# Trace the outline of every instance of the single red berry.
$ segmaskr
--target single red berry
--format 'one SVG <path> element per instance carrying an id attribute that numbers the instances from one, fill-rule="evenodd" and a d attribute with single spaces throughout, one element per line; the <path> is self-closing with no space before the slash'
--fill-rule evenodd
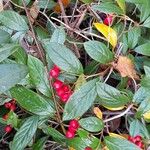
<path id="1" fill-rule="evenodd" d="M 69 126 L 73 127 L 74 129 L 78 129 L 79 127 L 79 125 L 78 120 L 74 119 L 69 122 Z"/>
<path id="2" fill-rule="evenodd" d="M 63 88 L 64 92 L 69 92 L 70 91 L 70 87 L 67 85 L 63 85 L 62 90 Z"/>
<path id="3" fill-rule="evenodd" d="M 131 141 L 132 141 L 132 137 L 130 136 L 128 136 L 128 140 Z"/>
<path id="4" fill-rule="evenodd" d="M 54 65 L 53 68 L 53 70 L 55 70 L 59 72 L 62 70 L 56 65 Z"/>
<path id="5" fill-rule="evenodd" d="M 68 131 L 73 132 L 75 133 L 77 129 L 76 129 L 69 125 L 68 130 Z"/>
<path id="6" fill-rule="evenodd" d="M 59 80 L 57 80 L 53 83 L 53 87 L 56 89 L 59 89 L 63 86 L 63 82 Z"/>
<path id="7" fill-rule="evenodd" d="M 15 111 L 16 109 L 16 105 L 14 104 L 12 104 L 10 108 L 11 111 Z"/>
<path id="8" fill-rule="evenodd" d="M 10 108 L 12 104 L 9 102 L 7 102 L 4 104 L 5 108 L 9 108 L 8 109 Z"/>
<path id="9" fill-rule="evenodd" d="M 75 133 L 68 130 L 66 133 L 66 138 L 71 139 L 75 137 Z"/>
<path id="10" fill-rule="evenodd" d="M 12 127 L 10 125 L 6 125 L 8 126 L 5 126 L 4 130 L 6 133 L 10 133 L 12 131 Z"/>
<path id="11" fill-rule="evenodd" d="M 103 23 L 108 26 L 111 25 L 113 17 L 112 15 L 109 15 L 104 19 Z"/>
<path id="12" fill-rule="evenodd" d="M 92 150 L 92 148 L 90 147 L 86 147 L 85 150 Z"/>
<path id="13" fill-rule="evenodd" d="M 2 118 L 5 120 L 9 119 L 8 118 L 8 114 L 5 114 Z"/>
<path id="14" fill-rule="evenodd" d="M 65 93 L 63 89 L 64 88 L 59 88 L 61 89 L 57 89 L 56 92 L 59 97 L 60 97 Z"/>
<path id="15" fill-rule="evenodd" d="M 56 70 L 52 69 L 51 69 L 49 73 L 50 77 L 57 78 L 58 77 L 60 72 Z"/>
<path id="16" fill-rule="evenodd" d="M 133 138 L 137 141 L 135 142 L 140 141 L 143 140 L 141 139 L 143 138 L 139 135 L 138 135 Z"/>
<path id="17" fill-rule="evenodd" d="M 62 95 L 61 96 L 60 98 L 62 102 L 67 102 L 71 95 L 70 93 L 65 93 Z"/>
<path id="18" fill-rule="evenodd" d="M 136 145 L 142 149 L 144 147 L 144 143 L 141 141 L 139 141 L 135 143 Z"/>

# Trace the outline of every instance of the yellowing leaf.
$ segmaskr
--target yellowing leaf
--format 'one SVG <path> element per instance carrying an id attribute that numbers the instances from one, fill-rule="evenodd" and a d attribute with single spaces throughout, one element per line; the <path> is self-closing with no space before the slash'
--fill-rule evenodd
<path id="1" fill-rule="evenodd" d="M 118 107 L 116 108 L 112 108 L 104 106 L 106 108 L 109 110 L 114 111 L 118 111 L 124 109 L 125 106 Z"/>
<path id="2" fill-rule="evenodd" d="M 94 107 L 93 110 L 94 114 L 100 119 L 102 119 L 102 112 L 98 107 Z"/>
<path id="3" fill-rule="evenodd" d="M 101 150 L 109 150 L 107 146 L 106 146 Z"/>
<path id="4" fill-rule="evenodd" d="M 69 150 L 76 150 L 74 148 L 70 147 L 69 146 Z"/>
<path id="5" fill-rule="evenodd" d="M 148 122 L 150 122 L 150 111 L 147 112 L 143 114 L 144 119 Z"/>
<path id="6" fill-rule="evenodd" d="M 116 0 L 119 6 L 123 11 L 125 14 L 126 9 L 125 0 Z"/>
<path id="7" fill-rule="evenodd" d="M 115 69 L 117 69 L 120 73 L 122 77 L 129 77 L 133 79 L 133 78 L 138 79 L 139 78 L 135 70 L 134 65 L 132 61 L 132 60 L 127 57 L 123 56 L 119 56 L 117 64 L 115 65 Z"/>
<path id="8" fill-rule="evenodd" d="M 110 27 L 102 23 L 94 23 L 94 25 L 98 31 L 102 33 L 111 45 L 114 47 L 117 45 L 117 34 L 115 30 L 114 30 Z"/>
<path id="9" fill-rule="evenodd" d="M 126 138 L 118 134 L 113 133 L 109 133 L 109 136 L 119 138 L 126 139 Z"/>
<path id="10" fill-rule="evenodd" d="M 75 84 L 75 90 L 77 90 L 85 83 L 86 83 L 85 75 L 83 74 L 81 74 L 78 78 Z"/>

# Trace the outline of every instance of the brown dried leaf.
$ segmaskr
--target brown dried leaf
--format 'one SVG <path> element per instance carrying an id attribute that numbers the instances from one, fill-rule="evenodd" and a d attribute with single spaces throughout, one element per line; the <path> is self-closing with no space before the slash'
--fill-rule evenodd
<path id="1" fill-rule="evenodd" d="M 127 57 L 123 56 L 119 56 L 117 64 L 114 66 L 116 70 L 118 70 L 120 73 L 122 77 L 128 77 L 132 78 L 137 79 L 139 78 L 137 74 L 133 63 L 132 60 Z"/>

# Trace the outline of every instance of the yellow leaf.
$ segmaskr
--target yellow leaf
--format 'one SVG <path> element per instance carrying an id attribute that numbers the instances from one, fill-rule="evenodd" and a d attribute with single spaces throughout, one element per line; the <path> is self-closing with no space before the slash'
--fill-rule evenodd
<path id="1" fill-rule="evenodd" d="M 76 150 L 72 147 L 69 147 L 69 150 Z"/>
<path id="2" fill-rule="evenodd" d="M 107 146 L 106 146 L 101 150 L 109 150 Z"/>
<path id="3" fill-rule="evenodd" d="M 102 112 L 98 107 L 94 107 L 93 110 L 94 114 L 100 119 L 102 119 Z"/>
<path id="4" fill-rule="evenodd" d="M 118 134 L 113 133 L 109 133 L 109 136 L 114 137 L 125 139 L 126 139 L 126 138 Z"/>
<path id="5" fill-rule="evenodd" d="M 125 14 L 126 9 L 125 0 L 116 0 L 119 6 L 123 11 Z"/>
<path id="6" fill-rule="evenodd" d="M 114 47 L 117 45 L 117 34 L 115 30 L 114 30 L 110 27 L 102 23 L 94 23 L 94 25 L 98 31 L 102 33 L 111 45 Z"/>
<path id="7" fill-rule="evenodd" d="M 150 111 L 147 112 L 143 114 L 144 119 L 148 122 L 150 122 Z"/>
<path id="8" fill-rule="evenodd" d="M 122 77 L 129 77 L 133 79 L 133 78 L 138 79 L 139 78 L 135 70 L 134 64 L 133 64 L 132 60 L 127 57 L 123 56 L 119 56 L 117 63 L 114 67 L 115 67 L 115 69 L 119 71 Z"/>
<path id="9" fill-rule="evenodd" d="M 112 108 L 104 106 L 106 108 L 109 110 L 114 111 L 118 111 L 124 109 L 125 106 L 118 107 L 116 108 Z"/>

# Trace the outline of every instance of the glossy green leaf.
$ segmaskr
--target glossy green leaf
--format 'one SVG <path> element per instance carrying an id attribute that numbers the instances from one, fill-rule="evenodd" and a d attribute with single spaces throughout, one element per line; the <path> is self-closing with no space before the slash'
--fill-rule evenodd
<path id="1" fill-rule="evenodd" d="M 51 42 L 52 43 L 48 43 L 46 44 L 45 42 L 44 46 L 47 52 L 50 59 L 58 66 L 63 70 L 73 74 L 82 74 L 83 72 L 83 68 L 80 62 L 77 58 L 72 51 L 63 45 L 57 43 Z"/>
<path id="2" fill-rule="evenodd" d="M 0 62 L 4 60 L 16 51 L 21 47 L 17 44 L 6 44 L 1 47 L 0 48 Z"/>
<path id="3" fill-rule="evenodd" d="M 4 43 L 9 42 L 10 38 L 10 34 L 9 33 L 5 31 L 0 29 L 0 44 Z"/>
<path id="4" fill-rule="evenodd" d="M 28 144 L 32 139 L 32 138 L 34 135 L 37 129 L 39 117 L 35 116 L 30 117 L 28 118 L 17 132 L 14 137 L 13 140 L 11 147 L 11 150 L 23 150 Z"/>
<path id="5" fill-rule="evenodd" d="M 92 9 L 96 11 L 100 11 L 106 13 L 110 14 L 108 13 L 114 13 L 120 15 L 118 14 L 123 14 L 123 12 L 121 8 L 120 8 L 116 5 L 112 3 L 107 2 L 105 3 L 101 3 L 98 5 L 94 5 L 93 4 Z"/>
<path id="6" fill-rule="evenodd" d="M 51 37 L 50 42 L 55 42 L 60 44 L 64 44 L 66 37 L 66 36 L 65 32 L 63 28 L 58 28 L 54 30 L 54 32 Z"/>
<path id="7" fill-rule="evenodd" d="M 120 93 L 122 92 L 113 87 L 105 83 L 103 83 L 99 82 L 98 84 L 97 82 L 97 92 L 99 96 L 100 99 L 99 100 L 100 103 L 104 106 L 112 108 L 116 108 L 124 105 L 128 103 L 129 101 L 129 99 L 125 93 Z"/>
<path id="8" fill-rule="evenodd" d="M 139 46 L 134 49 L 134 51 L 138 53 L 143 55 L 150 56 L 150 51 L 149 50 L 150 46 L 150 42 Z"/>
<path id="9" fill-rule="evenodd" d="M 116 0 L 116 1 L 121 9 L 122 9 L 125 14 L 126 11 L 126 7 L 125 0 Z"/>
<path id="10" fill-rule="evenodd" d="M 46 142 L 48 138 L 49 137 L 42 137 L 44 138 L 40 138 L 35 144 L 34 142 L 33 149 L 31 150 L 44 150 L 44 147 Z"/>
<path id="11" fill-rule="evenodd" d="M 97 95 L 96 88 L 96 83 L 97 83 L 99 79 L 96 79 L 92 80 L 86 83 L 79 88 L 81 89 L 79 89 L 73 93 L 73 94 L 69 100 L 66 104 L 64 109 L 63 120 L 69 120 L 82 116 L 92 105 Z"/>
<path id="12" fill-rule="evenodd" d="M 84 74 L 81 74 L 78 78 L 76 82 L 75 83 L 75 90 L 79 89 L 85 82 L 86 84 L 86 79 Z"/>
<path id="13" fill-rule="evenodd" d="M 126 0 L 124 1 L 136 4 L 143 4 L 145 2 L 142 0 L 143 1 L 139 0 Z"/>
<path id="14" fill-rule="evenodd" d="M 18 117 L 13 111 L 10 111 L 8 114 L 7 124 L 9 125 L 10 123 L 13 127 L 17 128 L 18 124 L 18 120 L 19 122 Z"/>
<path id="15" fill-rule="evenodd" d="M 84 43 L 84 47 L 86 51 L 89 55 L 90 57 L 99 62 L 103 64 L 109 63 L 109 62 L 113 60 L 113 54 L 102 42 L 94 41 L 89 41 Z"/>
<path id="16" fill-rule="evenodd" d="M 28 29 L 27 23 L 25 22 L 24 18 L 17 13 L 17 12 L 9 10 L 5 10 L 5 11 L 0 12 L 0 22 L 7 27 L 13 30 L 20 31 L 24 31 L 25 33 Z"/>
<path id="17" fill-rule="evenodd" d="M 34 114 L 40 115 L 42 116 L 46 115 L 47 116 L 52 116 L 55 112 L 54 108 L 53 108 L 52 104 L 36 93 L 22 86 L 17 86 L 11 89 L 11 93 L 12 97 L 16 99 L 16 100 L 19 104 L 22 107 L 28 111 Z"/>
<path id="18" fill-rule="evenodd" d="M 105 137 L 104 141 L 109 150 L 140 150 L 140 148 L 134 144 L 130 142 L 126 139 L 119 138 L 115 137 L 108 136 L 106 137 Z"/>
<path id="19" fill-rule="evenodd" d="M 42 129 L 45 134 L 50 136 L 56 141 L 59 143 L 65 143 L 66 137 L 54 128 L 50 127 L 46 126 L 48 127 L 45 127 Z"/>
<path id="20" fill-rule="evenodd" d="M 141 25 L 148 28 L 150 28 L 150 17 L 149 17 L 144 21 L 145 22 Z"/>
<path id="21" fill-rule="evenodd" d="M 131 49 L 135 48 L 135 47 L 138 43 L 139 38 L 141 35 L 141 29 L 138 27 L 133 27 L 135 28 L 131 28 L 128 32 L 128 47 Z"/>
<path id="22" fill-rule="evenodd" d="M 93 0 L 81 0 L 83 3 L 88 4 L 93 2 Z"/>
<path id="23" fill-rule="evenodd" d="M 139 120 L 135 120 L 131 122 L 130 125 L 129 131 L 130 135 L 134 137 L 134 136 L 139 135 L 140 135 L 144 138 L 145 138 L 149 139 L 150 137 L 150 136 L 145 126 L 146 125 L 143 125 Z"/>
<path id="24" fill-rule="evenodd" d="M 0 64 L 0 93 L 4 92 L 8 90 L 16 84 L 20 82 L 23 78 L 24 79 L 28 72 L 28 70 L 26 66 L 25 65 L 15 64 Z"/>
<path id="25" fill-rule="evenodd" d="M 80 126 L 88 131 L 93 132 L 97 132 L 101 131 L 104 127 L 104 125 L 102 121 L 103 120 L 101 120 L 96 117 L 89 117 L 85 118 L 82 118 L 79 122 Z"/>
<path id="26" fill-rule="evenodd" d="M 31 81 L 41 93 L 49 97 L 51 96 L 51 92 L 49 83 L 47 73 L 46 75 L 46 71 L 42 62 L 37 58 L 30 55 L 29 54 L 28 58 L 29 76 L 30 74 Z"/>

